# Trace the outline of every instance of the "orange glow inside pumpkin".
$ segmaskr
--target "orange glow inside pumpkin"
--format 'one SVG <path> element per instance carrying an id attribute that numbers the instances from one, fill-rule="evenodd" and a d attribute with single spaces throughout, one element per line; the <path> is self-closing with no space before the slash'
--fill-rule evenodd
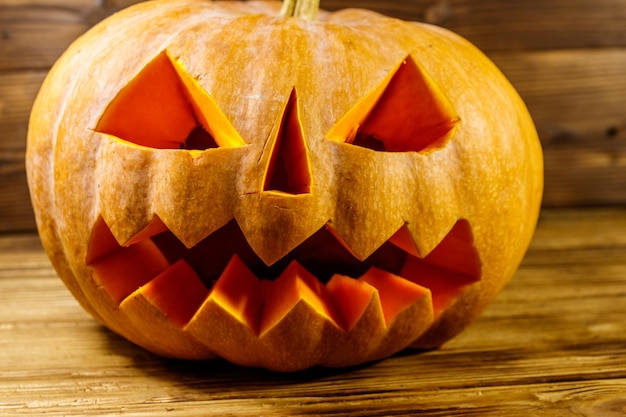
<path id="1" fill-rule="evenodd" d="M 181 63 L 164 51 L 153 60 L 121 90 L 102 116 L 95 130 L 138 145 L 158 149 L 177 149 L 202 150 L 217 147 L 234 147 L 245 146 L 245 143 L 230 123 L 214 100 L 183 67 Z"/>
<path id="2" fill-rule="evenodd" d="M 445 96 L 424 70 L 420 68 L 409 55 L 371 92 L 364 97 L 341 119 L 335 124 L 326 136 L 333 141 L 349 143 L 379 151 L 402 152 L 420 152 L 440 147 L 451 137 L 457 124 L 460 120 Z"/>
<path id="3" fill-rule="evenodd" d="M 307 150 L 299 118 L 296 92 L 294 88 L 291 94 L 282 115 L 274 143 L 270 162 L 265 175 L 264 191 L 278 191 L 290 194 L 306 194 L 310 192 L 311 176 L 307 155 Z"/>

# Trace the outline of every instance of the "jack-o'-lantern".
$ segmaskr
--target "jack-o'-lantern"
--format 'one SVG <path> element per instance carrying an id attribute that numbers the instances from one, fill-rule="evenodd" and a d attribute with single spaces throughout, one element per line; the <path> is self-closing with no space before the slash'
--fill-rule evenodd
<path id="1" fill-rule="evenodd" d="M 156 354 L 189 359 L 221 357 L 238 364 L 287 371 L 315 366 L 346 366 L 383 358 L 410 347 L 432 348 L 455 336 L 484 309 L 517 269 L 531 238 L 538 215 L 542 188 L 542 155 L 534 127 L 522 100 L 494 65 L 471 44 L 446 30 L 428 25 L 401 21 L 359 9 L 316 14 L 315 5 L 303 16 L 289 16 L 292 3 L 260 2 L 214 2 L 203 0 L 148 1 L 111 16 L 77 40 L 51 69 L 33 107 L 28 137 L 27 164 L 29 184 L 41 239 L 60 277 L 85 309 L 109 328 Z"/>

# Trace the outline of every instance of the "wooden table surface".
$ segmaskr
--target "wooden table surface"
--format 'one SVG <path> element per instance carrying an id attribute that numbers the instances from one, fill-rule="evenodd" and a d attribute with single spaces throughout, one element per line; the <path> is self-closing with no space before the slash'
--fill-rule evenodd
<path id="1" fill-rule="evenodd" d="M 377 363 L 344 370 L 315 369 L 294 374 L 280 374 L 238 367 L 221 362 L 181 362 L 161 359 L 134 346 L 103 328 L 84 313 L 55 275 L 34 235 L 7 235 L 0 238 L 0 415 L 72 416 L 91 415 L 176 416 L 395 416 L 399 415 L 500 417 L 573 416 L 617 417 L 626 415 L 626 208 L 544 210 L 532 245 L 517 275 L 478 321 L 440 350 L 423 353 L 405 353 Z"/>

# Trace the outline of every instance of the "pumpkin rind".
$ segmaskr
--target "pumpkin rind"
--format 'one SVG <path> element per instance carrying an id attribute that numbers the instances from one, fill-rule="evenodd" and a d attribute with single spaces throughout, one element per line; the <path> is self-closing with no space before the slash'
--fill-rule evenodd
<path id="1" fill-rule="evenodd" d="M 217 2 L 178 0 L 145 2 L 122 11 L 94 27 L 71 46 L 50 71 L 32 108 L 26 159 L 29 184 L 41 240 L 57 272 L 83 307 L 105 325 L 141 346 L 162 355 L 189 358 L 225 357 L 235 363 L 289 371 L 316 365 L 344 366 L 388 356 L 409 346 L 435 348 L 461 331 L 484 309 L 515 272 L 529 244 L 538 215 L 542 190 L 542 159 L 539 141 L 527 109 L 511 85 L 490 61 L 467 41 L 439 27 L 396 20 L 358 9 L 322 14 L 317 22 L 278 16 L 279 2 Z M 328 227 L 357 260 L 364 260 L 402 229 L 411 251 L 423 258 L 430 254 L 459 223 L 469 226 L 468 240 L 480 259 L 480 279 L 454 287 L 460 292 L 435 311 L 428 290 L 386 326 L 376 297 L 362 303 L 363 315 L 351 329 L 344 329 L 304 298 L 294 304 L 287 318 L 263 336 L 209 295 L 186 326 L 171 319 L 151 294 L 172 284 L 164 279 L 151 287 L 142 281 L 130 299 L 114 299 L 91 259 L 166 231 L 191 248 L 234 219 L 253 251 L 268 266 L 280 260 L 320 230 Z M 105 121 L 119 93 L 159 56 L 188 84 L 192 95 L 210 103 L 227 145 L 204 149 L 160 149 L 130 142 L 108 128 L 118 117 Z M 429 146 L 407 151 L 379 151 L 341 141 L 341 119 L 377 90 L 384 91 L 394 72 L 409 60 L 436 90 L 429 92 L 454 122 L 449 135 Z M 306 153 L 301 164 L 284 168 L 302 177 L 295 186 L 266 179 L 281 137 L 281 122 L 289 131 L 299 130 L 297 144 L 283 151 L 290 155 Z M 96 229 L 108 236 L 107 243 L 91 243 Z M 347 284 L 366 299 L 369 290 Z M 222 335 L 217 346 L 213 334 Z"/>

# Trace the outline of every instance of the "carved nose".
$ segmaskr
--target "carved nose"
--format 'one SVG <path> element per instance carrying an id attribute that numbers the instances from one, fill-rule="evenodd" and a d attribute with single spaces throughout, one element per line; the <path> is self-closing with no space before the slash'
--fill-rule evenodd
<path id="1" fill-rule="evenodd" d="M 305 141 L 301 124 L 296 90 L 293 89 L 283 111 L 279 122 L 273 130 L 270 139 L 271 151 L 265 174 L 263 185 L 263 191 L 273 191 L 290 195 L 311 194 L 311 172 L 307 146 Z"/>

